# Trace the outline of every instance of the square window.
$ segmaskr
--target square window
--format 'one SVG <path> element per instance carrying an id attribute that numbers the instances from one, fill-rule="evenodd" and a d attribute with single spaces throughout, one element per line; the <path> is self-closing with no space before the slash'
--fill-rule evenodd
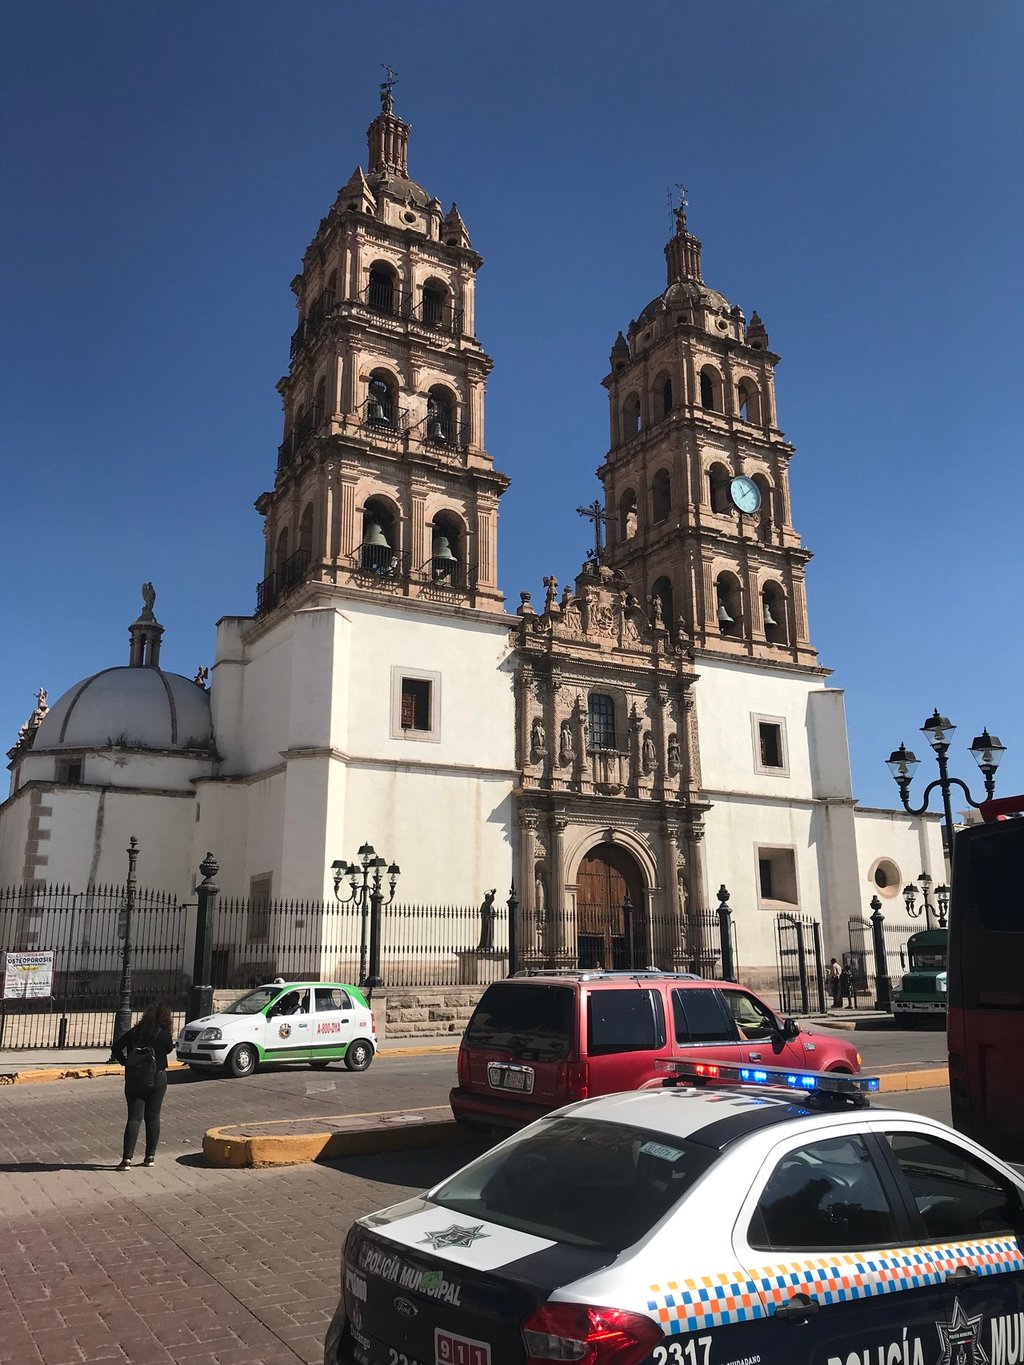
<path id="1" fill-rule="evenodd" d="M 762 906 L 773 908 L 778 906 L 796 907 L 799 903 L 795 849 L 790 848 L 760 847 L 756 851 L 758 870 L 759 899 Z"/>
<path id="2" fill-rule="evenodd" d="M 755 772 L 764 775 L 789 777 L 786 727 L 784 718 L 756 714 L 751 716 L 754 766 Z"/>
<path id="3" fill-rule="evenodd" d="M 56 768 L 56 782 L 65 785 L 81 785 L 83 780 L 83 764 L 81 760 L 58 760 Z"/>
<path id="4" fill-rule="evenodd" d="M 391 738 L 418 741 L 437 741 L 440 737 L 440 674 L 405 668 L 396 664 L 392 669 Z"/>

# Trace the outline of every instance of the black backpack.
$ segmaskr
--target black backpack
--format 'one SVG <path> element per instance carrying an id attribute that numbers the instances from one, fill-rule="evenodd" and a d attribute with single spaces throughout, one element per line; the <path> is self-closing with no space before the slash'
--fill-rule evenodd
<path id="1" fill-rule="evenodd" d="M 131 1047 L 126 1055 L 125 1068 L 126 1081 L 130 1081 L 133 1088 L 139 1090 L 151 1090 L 156 1086 L 157 1068 L 155 1049 L 152 1045 L 136 1044 Z"/>

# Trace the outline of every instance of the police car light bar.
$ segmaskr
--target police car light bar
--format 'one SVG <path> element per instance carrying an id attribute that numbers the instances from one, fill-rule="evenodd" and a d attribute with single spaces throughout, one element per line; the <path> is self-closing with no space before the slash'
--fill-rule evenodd
<path id="1" fill-rule="evenodd" d="M 655 1062 L 655 1070 L 668 1073 L 678 1079 L 689 1079 L 699 1083 L 714 1081 L 779 1088 L 799 1091 L 805 1094 L 816 1094 L 847 1097 L 863 1097 L 879 1091 L 879 1078 L 829 1073 L 807 1072 L 719 1063 L 669 1060 L 659 1060 Z"/>

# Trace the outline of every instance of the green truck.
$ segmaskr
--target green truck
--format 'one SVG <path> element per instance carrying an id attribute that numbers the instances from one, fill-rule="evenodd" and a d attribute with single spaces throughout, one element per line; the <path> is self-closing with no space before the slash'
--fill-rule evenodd
<path id="1" fill-rule="evenodd" d="M 908 939 L 906 949 L 909 970 L 903 975 L 899 987 L 892 991 L 892 1012 L 897 1020 L 913 1027 L 918 1020 L 944 1023 L 947 1005 L 948 930 L 944 927 L 917 932 Z"/>

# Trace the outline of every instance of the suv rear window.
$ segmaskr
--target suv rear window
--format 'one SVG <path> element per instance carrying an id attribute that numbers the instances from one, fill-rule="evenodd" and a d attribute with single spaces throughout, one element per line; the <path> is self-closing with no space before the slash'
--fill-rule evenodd
<path id="1" fill-rule="evenodd" d="M 573 1045 L 576 992 L 570 987 L 525 984 L 495 983 L 486 990 L 471 1018 L 463 1039 L 470 1047 L 507 1049 L 517 1057 L 528 1060 L 553 1061 L 567 1057 Z"/>
<path id="2" fill-rule="evenodd" d="M 660 992 L 632 987 L 624 989 L 594 990 L 588 994 L 588 1053 L 592 1056 L 603 1054 L 655 1049 L 664 1046 L 664 1023 Z"/>
<path id="3" fill-rule="evenodd" d="M 639 1241 L 689 1189 L 719 1155 L 678 1137 L 623 1124 L 604 1123 L 577 1117 L 544 1119 L 469 1165 L 429 1194 L 432 1202 L 448 1210 L 559 1242 L 617 1252 Z"/>

